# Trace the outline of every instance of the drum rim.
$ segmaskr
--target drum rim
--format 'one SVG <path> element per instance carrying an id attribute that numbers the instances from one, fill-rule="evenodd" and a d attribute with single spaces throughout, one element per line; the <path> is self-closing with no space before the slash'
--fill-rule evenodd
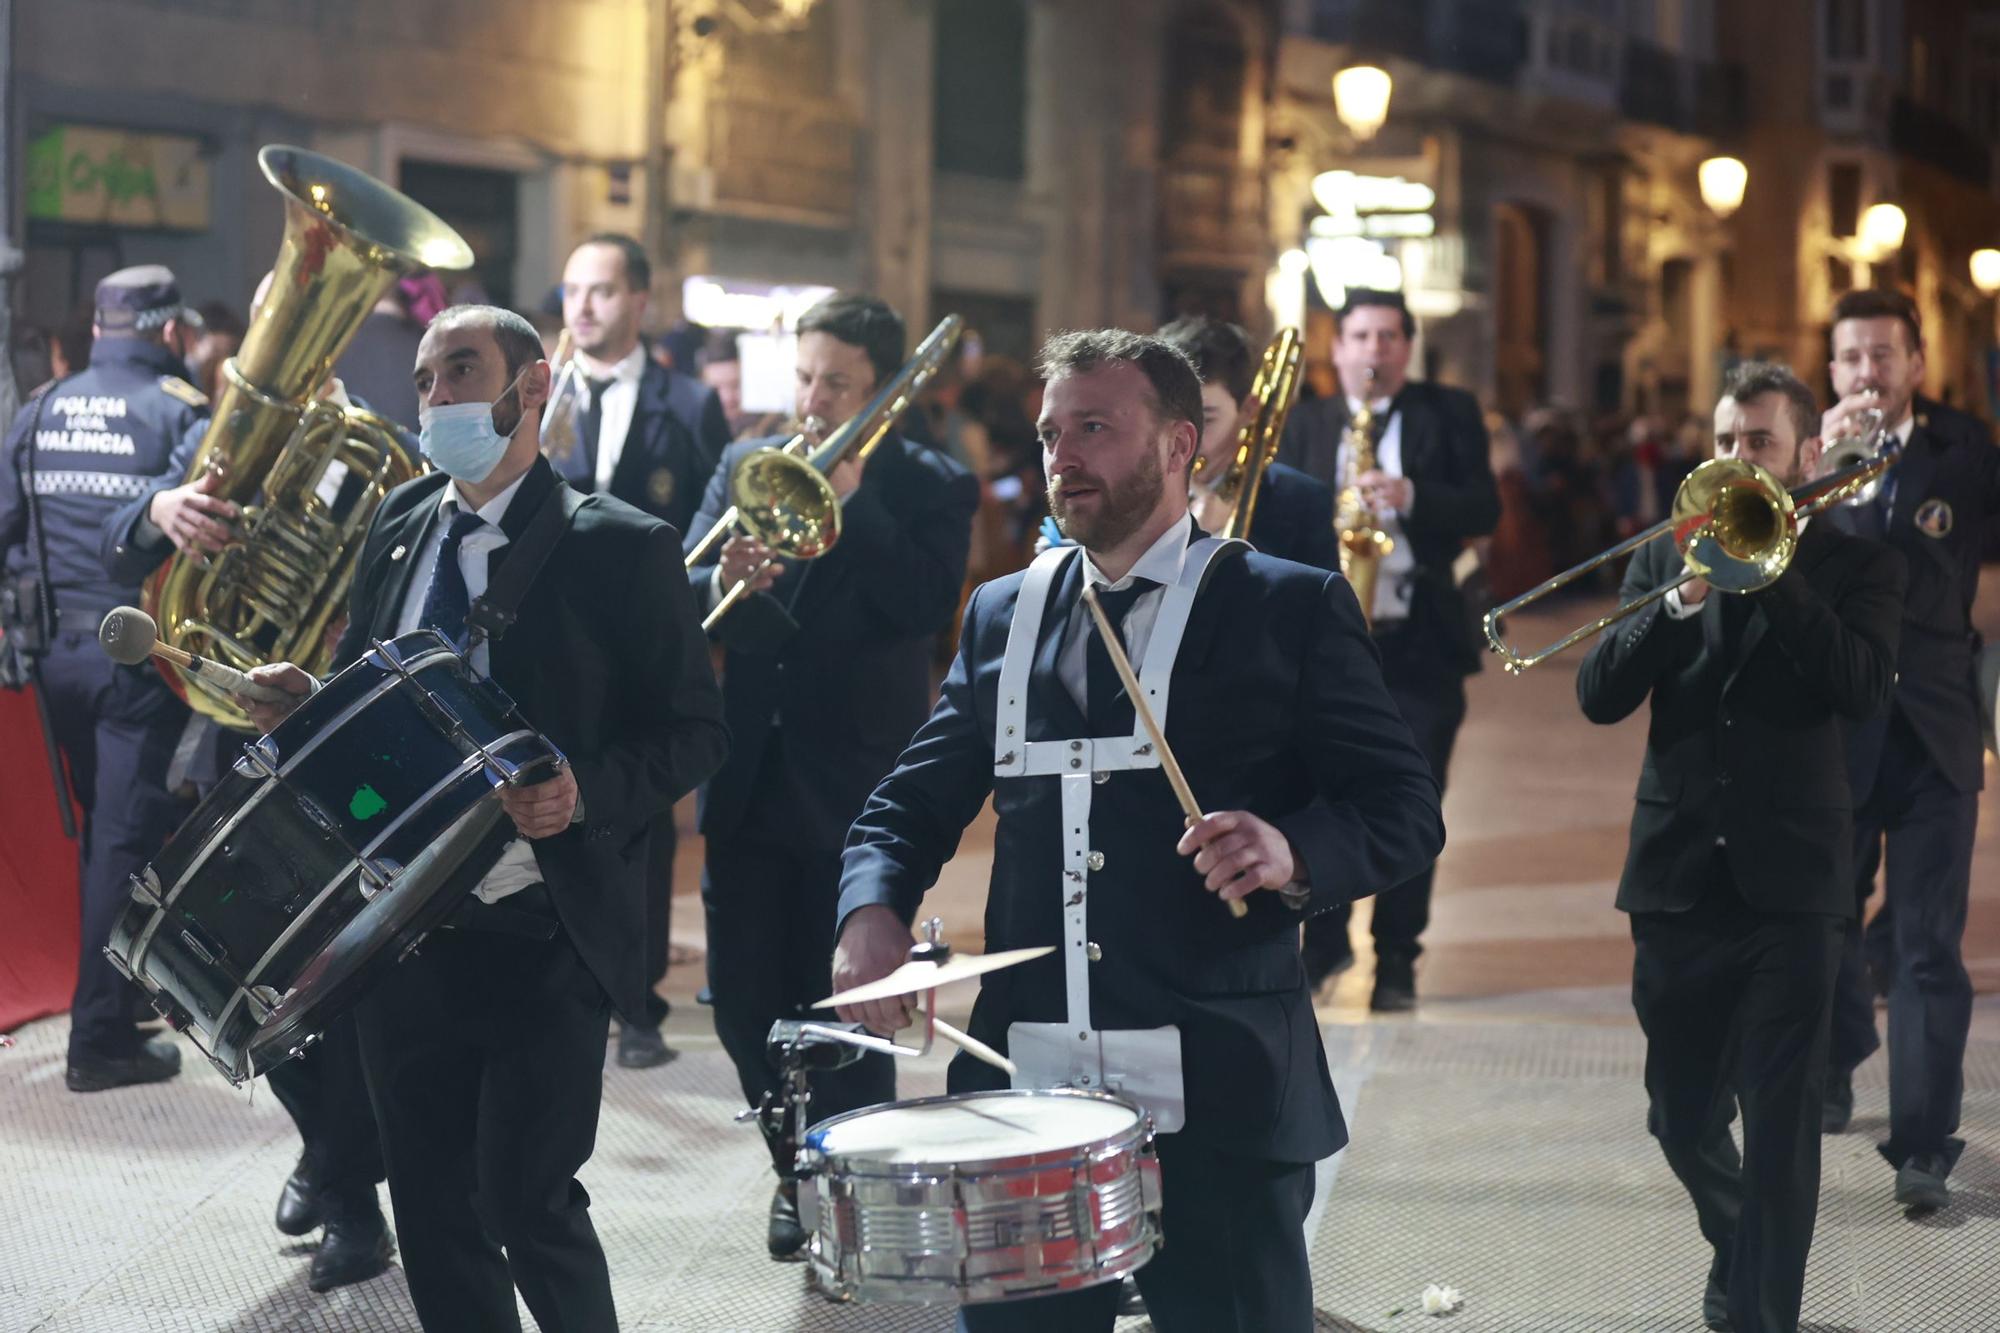
<path id="1" fill-rule="evenodd" d="M 1094 1089 L 1039 1088 L 1035 1089 L 991 1089 L 882 1103 L 833 1116 L 812 1126 L 800 1145 L 802 1156 L 811 1156 L 814 1174 L 825 1174 L 830 1166 L 870 1178 L 939 1178 L 973 1172 L 983 1175 L 1038 1168 L 1087 1156 L 1115 1155 L 1152 1140 L 1151 1116 L 1137 1103 L 1113 1093 Z M 888 1111 L 995 1100 L 1024 1101 L 1086 1100 L 1130 1111 L 1133 1122 L 1113 1133 L 1070 1145 L 1037 1149 L 1030 1152 L 972 1158 L 887 1161 L 875 1156 L 823 1147 L 824 1135 L 841 1125 Z"/>

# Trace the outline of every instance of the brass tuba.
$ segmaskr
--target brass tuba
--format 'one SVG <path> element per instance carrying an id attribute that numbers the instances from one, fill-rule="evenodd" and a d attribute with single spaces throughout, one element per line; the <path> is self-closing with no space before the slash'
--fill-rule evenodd
<path id="1" fill-rule="evenodd" d="M 1277 455 L 1286 421 L 1298 390 L 1302 345 L 1298 329 L 1285 328 L 1268 344 L 1250 392 L 1255 406 L 1240 428 L 1234 453 L 1211 493 L 1215 501 L 1226 507 L 1228 516 L 1217 535 L 1248 540 L 1265 474 Z M 1192 475 L 1198 481 L 1206 468 L 1198 455 Z"/>
<path id="2" fill-rule="evenodd" d="M 423 207 L 358 170 L 299 148 L 271 145 L 257 159 L 268 181 L 285 196 L 286 226 L 268 293 L 236 355 L 223 365 L 223 387 L 191 466 L 189 479 L 211 472 L 223 482 L 217 493 L 243 507 L 236 541 L 211 559 L 174 554 L 147 586 L 145 602 L 166 644 L 241 669 L 287 659 L 316 674 L 329 666 L 333 634 L 368 525 L 387 490 L 422 471 L 392 423 L 370 413 L 325 403 L 318 395 L 339 355 L 392 281 L 422 266 L 447 271 L 470 267 L 472 250 L 454 230 Z M 249 719 L 217 687 L 171 668 L 169 679 L 198 713 L 245 730 Z"/>
<path id="3" fill-rule="evenodd" d="M 1394 540 L 1381 526 L 1359 483 L 1359 477 L 1377 468 L 1372 412 L 1364 396 L 1349 425 L 1346 436 L 1348 458 L 1343 483 L 1336 499 L 1334 526 L 1339 538 L 1341 571 L 1355 591 L 1365 621 L 1371 623 L 1379 564 L 1394 550 Z M 1367 371 L 1368 388 L 1372 388 L 1376 373 L 1372 366 Z"/>

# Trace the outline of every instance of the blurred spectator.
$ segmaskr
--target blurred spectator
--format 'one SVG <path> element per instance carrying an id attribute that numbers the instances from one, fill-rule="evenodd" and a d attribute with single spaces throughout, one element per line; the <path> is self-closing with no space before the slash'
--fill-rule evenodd
<path id="1" fill-rule="evenodd" d="M 742 405 L 742 370 L 737 342 L 738 329 L 709 331 L 696 360 L 701 380 L 718 398 L 733 439 L 746 439 L 758 417 L 744 412 Z"/>
<path id="2" fill-rule="evenodd" d="M 976 376 L 959 388 L 943 426 L 941 450 L 968 466 L 982 481 L 982 505 L 975 522 L 970 569 L 978 581 L 1021 568 L 1028 558 L 1036 530 L 1046 510 L 1040 448 L 1030 408 L 1035 386 L 1023 366 L 1004 357 L 982 357 Z"/>
<path id="3" fill-rule="evenodd" d="M 653 358 L 666 368 L 688 376 L 695 376 L 698 370 L 700 355 L 708 340 L 709 330 L 704 326 L 682 319 L 652 339 L 648 347 Z"/>
<path id="4" fill-rule="evenodd" d="M 88 367 L 92 340 L 92 312 L 89 306 L 79 306 L 61 321 L 50 335 L 47 348 L 50 378 L 59 379 L 80 372 Z"/>
<path id="5" fill-rule="evenodd" d="M 1538 513 L 1538 507 L 1523 460 L 1519 436 L 1500 414 L 1487 413 L 1491 465 L 1501 500 L 1501 516 L 1491 536 L 1482 540 L 1482 556 L 1491 600 L 1504 602 L 1528 590 L 1555 572 L 1549 540 Z"/>
<path id="6" fill-rule="evenodd" d="M 187 366 L 196 383 L 212 401 L 220 396 L 223 364 L 239 350 L 246 331 L 245 321 L 231 307 L 222 301 L 209 301 L 198 307 L 197 312 L 202 322 L 193 347 L 187 358 Z"/>
<path id="7" fill-rule="evenodd" d="M 414 433 L 418 430 L 419 399 L 410 373 L 424 329 L 443 304 L 444 288 L 435 273 L 402 278 L 379 299 L 337 362 L 333 371 L 352 395 L 366 402 L 372 410 Z"/>

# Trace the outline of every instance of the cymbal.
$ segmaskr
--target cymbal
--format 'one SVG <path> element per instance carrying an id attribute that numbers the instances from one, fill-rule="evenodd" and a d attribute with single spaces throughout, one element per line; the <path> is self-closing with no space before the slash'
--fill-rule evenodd
<path id="1" fill-rule="evenodd" d="M 1055 952 L 1052 945 L 982 955 L 954 954 L 941 964 L 925 961 L 909 961 L 884 978 L 836 994 L 817 1003 L 814 1007 L 823 1008 L 913 994 L 1016 965 Z"/>

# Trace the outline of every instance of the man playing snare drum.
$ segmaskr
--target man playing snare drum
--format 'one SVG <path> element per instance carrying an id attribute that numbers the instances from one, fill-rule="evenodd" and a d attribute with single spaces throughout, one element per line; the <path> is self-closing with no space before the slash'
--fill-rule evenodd
<path id="1" fill-rule="evenodd" d="M 1187 516 L 1187 479 L 1201 427 L 1201 385 L 1183 355 L 1155 339 L 1111 330 L 1058 335 L 1042 351 L 1047 391 L 1039 425 L 1052 512 L 1075 547 L 1046 552 L 1030 569 L 976 589 L 940 702 L 854 825 L 844 853 L 836 989 L 880 979 L 905 960 L 919 903 L 989 793 L 999 817 L 985 926 L 988 950 L 1055 945 L 1056 953 L 988 978 L 970 1020 L 973 1035 L 1012 1056 L 1017 1086 L 1101 1088 L 1141 1104 L 1160 1130 L 1164 1237 L 1179 1259 L 1139 1270 L 1138 1281 L 1161 1333 L 1307 1333 L 1313 1321 L 1304 1221 L 1313 1196 L 1314 1164 L 1347 1141 L 1300 963 L 1297 927 L 1307 916 L 1414 876 L 1444 844 L 1437 785 L 1388 695 L 1353 594 L 1340 577 L 1208 539 Z M 1094 584 L 1206 817 L 1190 829 L 1078 594 Z M 963 1308 L 962 1329 L 1110 1330 L 1116 1313 L 1115 1283 L 1063 1295 Z M 886 1033 L 910 1021 L 907 1002 L 887 999 L 841 1011 Z M 954 1093 L 998 1086 L 998 1074 L 961 1056 L 950 1068 Z"/>

